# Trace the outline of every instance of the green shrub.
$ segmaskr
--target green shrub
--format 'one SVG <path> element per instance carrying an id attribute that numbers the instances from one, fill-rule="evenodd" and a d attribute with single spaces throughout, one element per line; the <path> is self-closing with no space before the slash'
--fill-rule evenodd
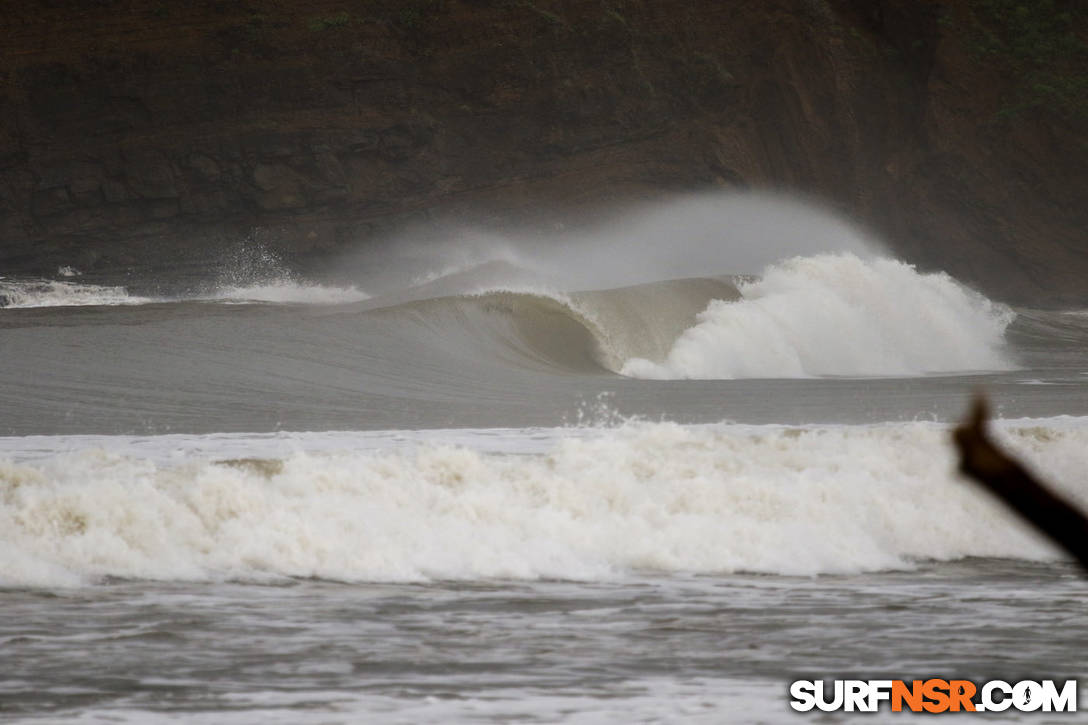
<path id="1" fill-rule="evenodd" d="M 320 32 L 330 29 L 347 27 L 350 24 L 351 20 L 350 14 L 345 11 L 329 16 L 311 18 L 308 23 L 308 28 L 313 32 Z"/>
<path id="2" fill-rule="evenodd" d="M 974 26 L 973 49 L 977 57 L 1000 65 L 1008 69 L 1017 83 L 1016 98 L 998 114 L 1002 117 L 1011 117 L 1028 109 L 1044 107 L 1071 118 L 1088 118 L 1088 45 L 1083 38 L 1088 22 L 1088 6 L 1081 0 L 974 0 L 972 7 Z"/>

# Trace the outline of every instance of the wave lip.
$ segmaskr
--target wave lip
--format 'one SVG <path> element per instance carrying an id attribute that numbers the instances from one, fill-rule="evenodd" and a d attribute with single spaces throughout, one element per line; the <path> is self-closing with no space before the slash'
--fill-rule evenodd
<path id="1" fill-rule="evenodd" d="M 680 335 L 662 361 L 636 357 L 626 361 L 620 372 L 631 377 L 657 379 L 791 378 L 825 376 L 889 376 L 1013 369 L 1003 334 L 1016 315 L 1009 309 L 965 287 L 946 274 L 922 274 L 909 264 L 889 259 L 866 261 L 852 254 L 829 254 L 790 259 L 767 268 L 759 278 L 739 284 L 741 299 L 734 301 L 713 300 L 698 317 L 698 322 Z"/>
<path id="2" fill-rule="evenodd" d="M 26 462 L 0 461 L 0 586 L 60 586 L 89 584 L 104 577 L 204 581 L 312 577 L 348 581 L 412 581 L 497 578 L 599 580 L 641 572 L 718 574 L 741 571 L 791 575 L 865 572 L 911 567 L 914 561 L 982 556 L 1045 560 L 1057 554 L 984 493 L 953 479 L 953 455 L 945 426 L 921 423 L 856 426 L 686 426 L 658 422 L 563 436 L 542 453 L 489 453 L 436 441 L 401 449 L 286 452 L 274 459 L 149 458 L 135 451 L 123 454 L 99 448 Z M 1088 419 L 1001 422 L 995 427 L 1004 444 L 1033 461 L 1081 505 L 1088 497 L 1081 472 L 1088 466 Z"/>

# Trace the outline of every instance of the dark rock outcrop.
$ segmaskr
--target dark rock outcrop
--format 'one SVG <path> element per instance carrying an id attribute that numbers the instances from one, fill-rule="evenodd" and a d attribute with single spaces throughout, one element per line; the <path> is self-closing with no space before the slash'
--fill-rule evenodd
<path id="1" fill-rule="evenodd" d="M 259 228 L 288 259 L 312 267 L 329 253 L 430 213 L 487 215 L 498 223 L 551 207 L 588 210 L 615 202 L 714 186 L 789 189 L 816 196 L 880 231 L 903 256 L 926 267 L 945 269 L 1003 299 L 1043 305 L 1088 304 L 1088 129 L 1077 109 L 1018 103 L 1024 64 L 990 49 L 978 52 L 979 38 L 1001 37 L 1000 18 L 973 0 L 691 0 L 316 0 L 306 3 L 200 0 L 185 4 L 131 0 L 30 0 L 7 8 L 0 74 L 0 273 L 48 273 L 68 263 L 105 273 L 137 266 L 155 270 L 198 269 L 215 258 L 219 248 Z M 1063 39 L 1084 38 L 1086 18 L 1076 3 L 1052 0 L 1042 12 L 1064 12 Z M 1076 46 L 1054 61 L 1062 74 L 1088 73 Z"/>

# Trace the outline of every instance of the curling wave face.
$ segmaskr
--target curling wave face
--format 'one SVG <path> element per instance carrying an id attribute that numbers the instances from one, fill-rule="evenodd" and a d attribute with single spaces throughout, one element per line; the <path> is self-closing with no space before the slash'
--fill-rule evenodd
<path id="1" fill-rule="evenodd" d="M 378 307 L 369 313 L 376 317 L 399 320 L 406 330 L 414 326 L 426 328 L 445 349 L 459 349 L 468 354 L 486 353 L 491 360 L 519 367 L 529 367 L 563 374 L 616 372 L 633 356 L 663 357 L 676 339 L 714 299 L 734 299 L 738 293 L 732 281 L 725 279 L 685 279 L 643 284 L 615 289 L 566 293 L 531 284 L 485 287 L 471 292 Z"/>
<path id="2" fill-rule="evenodd" d="M 217 460 L 215 440 L 196 438 L 203 450 L 187 453 L 174 437 L 137 441 L 127 447 L 115 440 L 66 454 L 78 441 L 50 440 L 54 449 L 23 460 L 0 454 L 0 586 L 65 586 L 114 577 L 162 580 L 265 580 L 283 577 L 313 577 L 351 581 L 406 581 L 502 578 L 600 579 L 650 571 L 714 573 L 742 571 L 805 575 L 903 568 L 918 560 L 984 556 L 1050 560 L 1056 554 L 987 497 L 955 478 L 946 427 L 921 423 L 856 426 L 688 426 L 660 423 L 626 425 L 616 429 L 511 431 L 489 451 L 435 439 L 395 448 L 385 444 L 311 434 L 275 443 L 273 458 Z M 1088 503 L 1088 418 L 1004 421 L 997 432 L 1006 445 L 1034 460 L 1077 501 Z M 234 441 L 222 451 L 268 449 L 268 440 Z"/>

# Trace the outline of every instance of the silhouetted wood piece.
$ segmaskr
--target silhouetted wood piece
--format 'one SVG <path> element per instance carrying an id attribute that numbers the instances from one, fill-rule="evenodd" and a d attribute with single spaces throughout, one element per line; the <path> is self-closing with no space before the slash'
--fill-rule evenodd
<path id="1" fill-rule="evenodd" d="M 974 402 L 967 420 L 953 431 L 954 441 L 961 454 L 960 471 L 977 481 L 1073 556 L 1088 573 L 1088 517 L 1034 478 L 1021 464 L 994 445 L 986 429 L 988 407 L 984 398 L 979 397 Z"/>

